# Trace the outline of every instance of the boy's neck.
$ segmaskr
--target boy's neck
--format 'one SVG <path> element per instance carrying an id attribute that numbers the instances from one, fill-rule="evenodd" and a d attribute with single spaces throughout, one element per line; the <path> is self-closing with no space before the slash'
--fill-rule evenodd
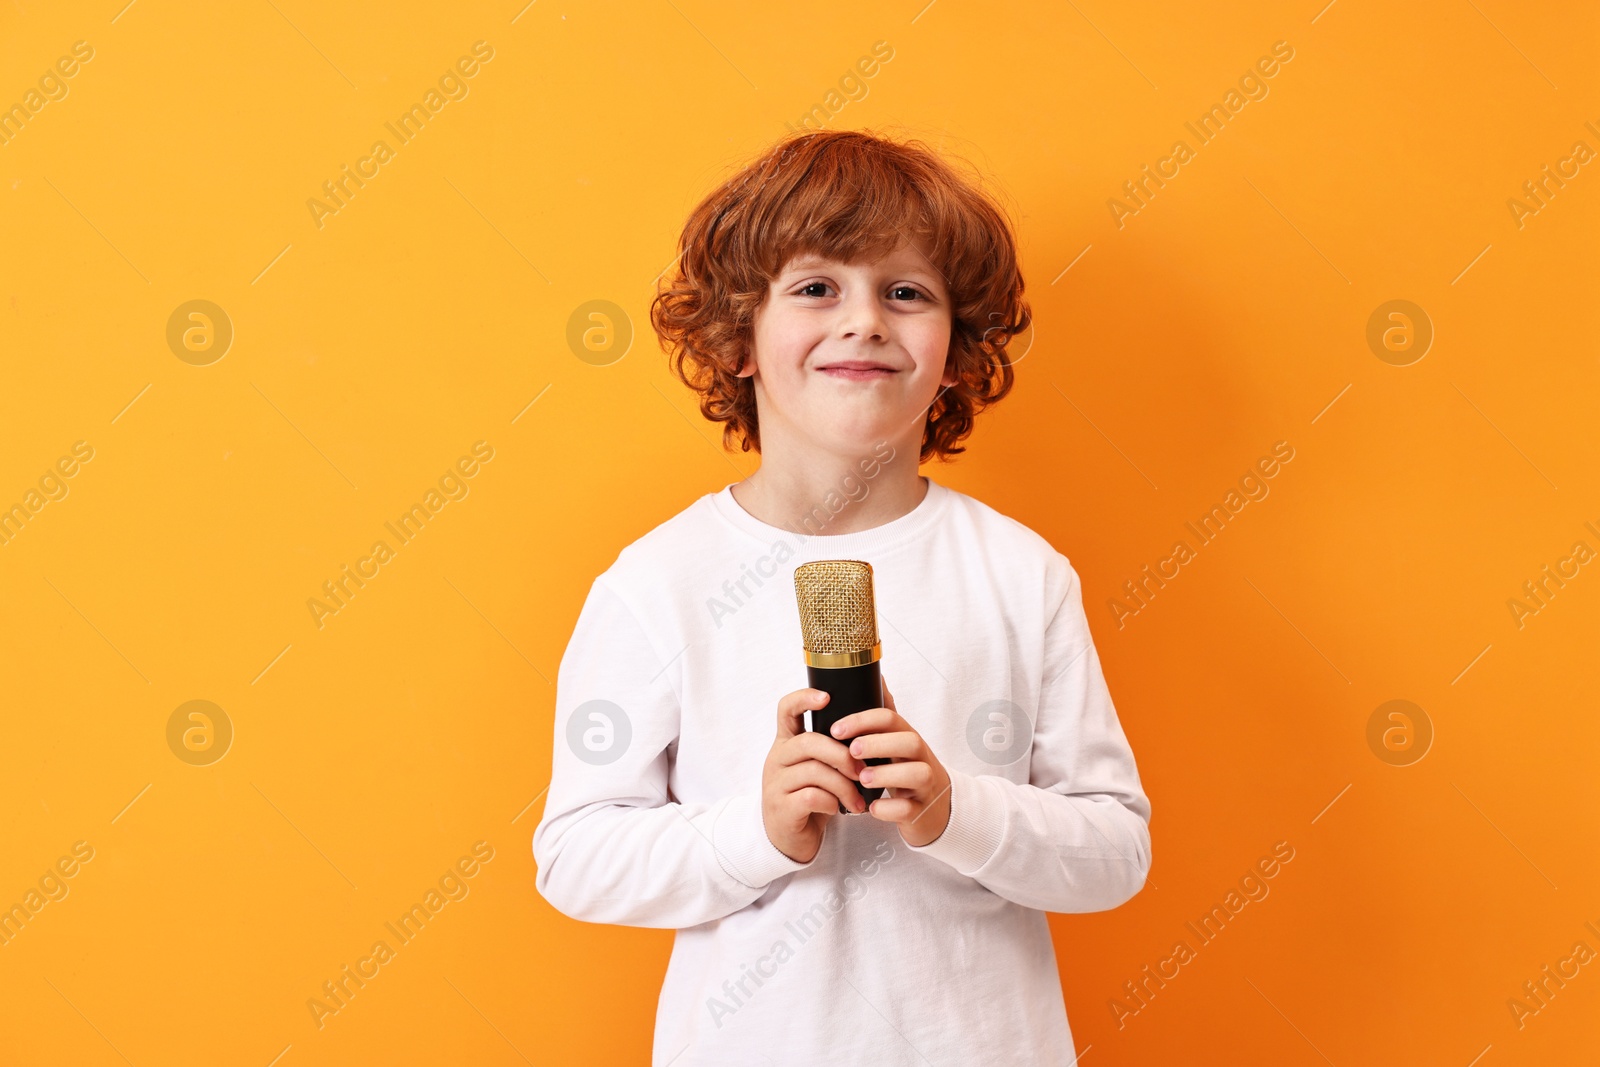
<path id="1" fill-rule="evenodd" d="M 742 509 L 763 522 L 792 532 L 827 535 L 852 533 L 880 526 L 909 513 L 922 502 L 928 490 L 928 482 L 917 473 L 915 446 L 908 452 L 897 445 L 889 462 L 883 462 L 872 448 L 864 448 L 860 457 L 809 456 L 800 461 L 783 455 L 767 454 L 758 470 L 731 488 L 735 500 Z"/>

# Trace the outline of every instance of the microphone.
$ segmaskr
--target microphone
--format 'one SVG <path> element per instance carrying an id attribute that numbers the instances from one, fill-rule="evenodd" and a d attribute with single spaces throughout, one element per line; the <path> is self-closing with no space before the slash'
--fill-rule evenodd
<path id="1" fill-rule="evenodd" d="M 861 560 L 820 560 L 796 566 L 794 578 L 809 686 L 830 694 L 826 708 L 805 711 L 807 731 L 828 734 L 835 722 L 851 713 L 885 705 L 880 669 L 881 643 L 877 634 L 871 565 Z M 869 805 L 883 795 L 884 787 L 867 787 L 856 781 L 857 790 Z M 876 766 L 892 762 L 888 757 L 865 758 L 865 764 Z M 841 802 L 839 813 L 849 813 Z"/>

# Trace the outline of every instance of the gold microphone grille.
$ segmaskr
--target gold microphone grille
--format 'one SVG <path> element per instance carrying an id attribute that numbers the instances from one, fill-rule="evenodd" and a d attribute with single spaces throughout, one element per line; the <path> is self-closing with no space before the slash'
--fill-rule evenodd
<path id="1" fill-rule="evenodd" d="M 794 576 L 804 647 L 806 652 L 830 654 L 859 652 L 878 645 L 871 565 L 863 561 L 845 560 L 825 560 L 802 564 L 795 569 Z"/>

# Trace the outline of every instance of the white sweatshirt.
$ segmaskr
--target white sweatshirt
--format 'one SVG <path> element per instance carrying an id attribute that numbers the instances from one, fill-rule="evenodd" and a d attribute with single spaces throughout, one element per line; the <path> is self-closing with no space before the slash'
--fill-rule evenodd
<path id="1" fill-rule="evenodd" d="M 925 497 L 911 512 L 866 531 L 808 536 L 765 524 L 742 509 L 728 487 L 704 496 L 627 547 L 592 586 L 558 670 L 552 785 L 533 843 L 539 892 L 559 911 L 579 920 L 677 930 L 657 1010 L 652 1066 L 863 1063 L 884 1067 L 936 1064 L 1071 1064 L 1074 1054 L 1046 913 L 1113 909 L 1140 890 L 1150 865 L 1149 806 L 1091 641 L 1076 571 L 1041 536 L 977 500 L 929 479 Z M 921 848 L 907 846 L 895 825 L 864 815 L 830 815 L 819 852 L 808 864 L 791 860 L 769 841 L 761 815 L 761 769 L 775 738 L 779 697 L 808 685 L 792 576 L 797 564 L 817 559 L 860 559 L 873 565 L 883 673 L 901 714 L 924 738 L 952 778 L 950 819 L 940 838 Z"/>

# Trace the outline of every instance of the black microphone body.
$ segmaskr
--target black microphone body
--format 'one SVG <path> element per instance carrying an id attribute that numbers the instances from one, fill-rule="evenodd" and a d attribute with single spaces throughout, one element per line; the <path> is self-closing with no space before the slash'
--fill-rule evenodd
<path id="1" fill-rule="evenodd" d="M 884 706 L 879 660 L 857 665 L 834 668 L 807 666 L 808 686 L 830 694 L 825 708 L 811 710 L 811 731 L 831 735 L 830 731 L 835 722 L 855 712 Z M 882 796 L 883 786 L 868 787 L 857 781 L 856 788 L 868 804 Z M 892 762 L 888 757 L 865 758 L 865 764 L 876 766 Z M 852 738 L 840 741 L 847 746 Z"/>

